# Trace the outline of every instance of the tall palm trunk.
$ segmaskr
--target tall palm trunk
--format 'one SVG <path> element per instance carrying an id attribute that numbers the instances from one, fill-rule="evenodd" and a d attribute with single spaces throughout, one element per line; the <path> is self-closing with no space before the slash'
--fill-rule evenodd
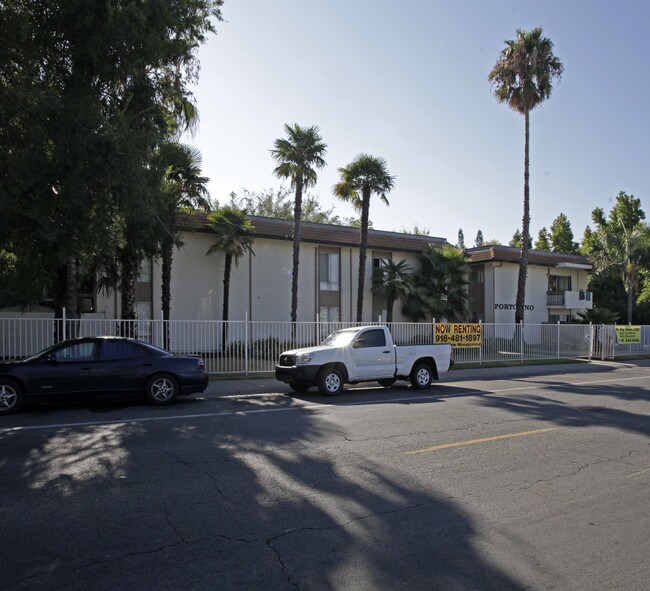
<path id="1" fill-rule="evenodd" d="M 303 180 L 302 176 L 298 175 L 296 179 L 295 186 L 294 221 L 293 226 L 293 256 L 292 279 L 291 323 L 295 323 L 297 319 L 298 289 L 299 257 L 300 253 L 301 229 L 301 216 L 302 202 Z"/>
<path id="2" fill-rule="evenodd" d="M 358 290 L 356 320 L 358 322 L 362 322 L 363 312 L 363 307 L 365 280 L 366 259 L 368 235 L 369 215 L 370 189 L 363 186 L 362 195 L 361 228 L 361 235 L 359 257 L 358 284 Z"/>
<path id="3" fill-rule="evenodd" d="M 78 264 L 75 256 L 68 256 L 66 263 L 66 275 L 65 298 L 66 319 L 67 319 L 66 333 L 66 338 L 76 338 L 78 331 L 78 322 L 75 320 L 79 318 L 78 280 Z"/>
<path id="4" fill-rule="evenodd" d="M 163 243 L 161 250 L 161 262 L 162 272 L 161 297 L 162 313 L 163 321 L 170 321 L 171 294 L 171 274 L 173 259 L 173 250 L 174 246 L 172 240 L 168 238 Z M 163 322 L 163 339 L 164 347 L 168 349 L 170 345 L 169 336 L 169 322 Z"/>
<path id="5" fill-rule="evenodd" d="M 124 254 L 121 258 L 121 320 L 131 321 L 135 320 L 135 285 L 139 262 L 128 254 Z M 120 328 L 122 336 L 136 337 L 134 326 L 135 322 L 122 322 Z"/>
<path id="6" fill-rule="evenodd" d="M 525 153 L 524 172 L 524 209 L 522 221 L 522 242 L 520 254 L 517 295 L 516 300 L 515 323 L 524 323 L 525 298 L 529 244 L 530 236 L 530 214 L 529 191 L 529 111 L 525 110 L 525 145 L 524 149 Z"/>
<path id="7" fill-rule="evenodd" d="M 390 292 L 387 298 L 387 309 L 386 322 L 388 323 L 392 323 L 393 319 L 393 310 L 395 298 L 393 294 L 391 293 Z"/>
<path id="8" fill-rule="evenodd" d="M 232 255 L 226 252 L 225 257 L 223 285 L 223 298 L 222 317 L 223 321 L 222 330 L 222 350 L 225 351 L 227 344 L 227 327 L 229 316 L 229 300 L 230 282 L 232 263 Z"/>

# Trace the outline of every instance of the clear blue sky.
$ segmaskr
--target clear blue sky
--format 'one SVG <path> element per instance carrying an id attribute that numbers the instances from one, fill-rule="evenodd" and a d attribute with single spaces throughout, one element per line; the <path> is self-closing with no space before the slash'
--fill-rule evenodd
<path id="1" fill-rule="evenodd" d="M 609 210 L 619 190 L 636 195 L 650 216 L 650 126 L 647 107 L 650 95 L 650 47 L 647 43 L 650 3 L 630 0 L 467 1 L 407 0 L 224 0 L 224 22 L 217 23 L 218 32 L 200 50 L 201 76 L 194 90 L 200 114 L 200 130 L 191 141 L 203 153 L 203 171 L 210 179 L 210 196 L 224 204 L 230 192 L 278 187 L 269 151 L 287 123 L 318 125 L 328 146 L 327 167 L 319 172 L 318 184 L 312 190 L 324 207 L 335 206 L 335 213 L 346 218 L 357 214 L 334 197 L 330 188 L 339 180 L 338 169 L 362 152 L 386 158 L 390 172 L 397 177 L 388 208 L 377 199 L 371 202 L 370 215 L 376 229 L 399 230 L 417 225 L 455 244 L 459 227 L 463 229 L 467 246 L 472 244 L 479 228 L 486 238 L 507 243 L 522 222 L 524 118 L 493 98 L 487 77 L 507 39 L 515 38 L 515 30 L 543 27 L 566 71 L 550 98 L 531 114 L 531 232 L 534 236 L 564 211 L 579 241 L 595 207 Z"/>

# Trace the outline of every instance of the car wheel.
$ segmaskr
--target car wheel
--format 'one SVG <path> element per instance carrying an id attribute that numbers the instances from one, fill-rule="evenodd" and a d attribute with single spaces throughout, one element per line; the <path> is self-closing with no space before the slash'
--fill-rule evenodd
<path id="1" fill-rule="evenodd" d="M 289 385 L 291 389 L 295 392 L 299 393 L 303 393 L 310 389 L 310 383 L 298 382 L 290 382 Z"/>
<path id="2" fill-rule="evenodd" d="M 431 367 L 427 364 L 422 362 L 416 364 L 413 368 L 410 377 L 411 384 L 414 388 L 421 389 L 427 388 L 431 385 L 433 377 Z"/>
<path id="3" fill-rule="evenodd" d="M 344 383 L 341 372 L 335 368 L 327 368 L 319 373 L 318 384 L 318 388 L 321 394 L 330 396 L 334 396 L 338 394 L 342 391 Z"/>
<path id="4" fill-rule="evenodd" d="M 165 405 L 173 403 L 178 396 L 179 390 L 178 381 L 172 376 L 168 374 L 158 374 L 149 378 L 146 385 L 145 392 L 147 398 L 153 405 Z"/>
<path id="5" fill-rule="evenodd" d="M 24 396 L 22 388 L 19 384 L 9 379 L 0 379 L 0 414 L 8 414 L 16 412 L 23 406 Z"/>
<path id="6" fill-rule="evenodd" d="M 389 388 L 394 384 L 396 380 L 391 378 L 392 379 L 386 379 L 378 380 L 378 382 L 381 386 L 385 388 Z"/>

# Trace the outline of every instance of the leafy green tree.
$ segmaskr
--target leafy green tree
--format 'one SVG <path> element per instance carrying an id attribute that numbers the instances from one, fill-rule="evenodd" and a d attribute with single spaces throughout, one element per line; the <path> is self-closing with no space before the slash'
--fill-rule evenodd
<path id="1" fill-rule="evenodd" d="M 469 298 L 467 286 L 468 282 L 467 278 L 469 270 L 463 251 L 450 245 L 445 245 L 442 249 L 432 248 L 420 256 L 420 269 L 413 274 L 414 288 L 406 298 L 402 311 L 411 321 L 430 320 L 434 318 L 438 320 L 463 321 L 467 319 Z"/>
<path id="2" fill-rule="evenodd" d="M 387 305 L 387 316 L 386 321 L 390 324 L 393 320 L 393 310 L 395 301 L 400 300 L 405 301 L 413 286 L 412 268 L 408 265 L 406 260 L 403 259 L 397 262 L 387 259 L 382 261 L 381 266 L 375 269 L 372 281 L 373 285 L 373 292 L 378 295 L 386 297 Z"/>
<path id="3" fill-rule="evenodd" d="M 459 249 L 464 250 L 465 248 L 464 236 L 462 228 L 458 230 L 458 238 L 457 245 L 456 245 Z"/>
<path id="4" fill-rule="evenodd" d="M 224 252 L 223 297 L 223 305 L 222 320 L 224 321 L 222 339 L 222 344 L 226 345 L 226 323 L 229 319 L 229 297 L 232 266 L 233 260 L 236 267 L 240 258 L 248 252 L 254 254 L 252 247 L 252 234 L 254 227 L 247 214 L 243 211 L 230 206 L 224 206 L 209 214 L 208 219 L 217 236 L 215 242 L 207 252 L 207 256 L 216 252 Z"/>
<path id="5" fill-rule="evenodd" d="M 523 239 L 523 235 L 518 228 L 513 235 L 512 239 L 509 243 L 509 246 L 518 248 L 522 248 Z M 528 239 L 528 243 L 527 248 L 530 250 L 532 247 L 532 240 L 529 235 Z"/>
<path id="6" fill-rule="evenodd" d="M 546 228 L 544 227 L 539 231 L 537 240 L 535 243 L 534 248 L 540 251 L 549 252 L 551 251 L 550 236 Z"/>
<path id="7" fill-rule="evenodd" d="M 398 231 L 401 233 L 419 236 L 430 236 L 431 232 L 428 228 L 424 227 L 420 227 L 418 224 L 414 224 L 412 228 L 403 227 Z"/>
<path id="8" fill-rule="evenodd" d="M 565 214 L 561 213 L 556 218 L 551 225 L 550 236 L 553 252 L 568 254 L 576 254 L 580 251 L 578 243 L 574 241 L 574 237 L 570 222 Z"/>
<path id="9" fill-rule="evenodd" d="M 202 159 L 200 151 L 194 147 L 175 142 L 161 144 L 154 162 L 160 174 L 160 208 L 157 218 L 164 231 L 160 244 L 160 252 L 162 273 L 161 284 L 161 300 L 163 319 L 169 321 L 171 302 L 171 276 L 174 248 L 180 248 L 183 244 L 180 236 L 179 223 L 180 216 L 195 209 L 210 210 L 207 186 L 209 179 L 201 174 Z M 166 335 L 165 342 L 168 347 Z"/>
<path id="10" fill-rule="evenodd" d="M 640 200 L 621 191 L 616 198 L 616 202 L 607 219 L 601 208 L 593 209 L 592 218 L 596 228 L 591 237 L 591 250 L 588 254 L 598 273 L 615 271 L 621 278 L 627 295 L 627 324 L 632 322 L 635 295 L 638 289 L 642 270 L 650 266 L 650 229 L 643 221 L 645 217 Z"/>
<path id="11" fill-rule="evenodd" d="M 64 2 L 2 2 L 0 24 L 0 159 L 0 206 L 4 210 L 3 245 L 17 257 L 16 270 L 20 273 L 31 266 L 32 288 L 52 290 L 58 315 L 64 305 L 72 317 L 78 309 L 77 285 L 80 268 L 106 268 L 105 280 L 117 285 L 118 260 L 124 263 L 119 273 L 124 284 L 123 316 L 133 317 L 133 285 L 140 259 L 157 247 L 154 225 L 156 179 L 150 162 L 155 150 L 193 110 L 189 86 L 198 73 L 197 48 L 214 29 L 213 21 L 220 19 L 221 0 L 185 0 L 163 3 L 153 0 L 129 4 L 115 0 L 71 0 Z M 39 235 L 37 245 L 29 236 Z"/>
<path id="12" fill-rule="evenodd" d="M 542 28 L 536 28 L 529 32 L 517 30 L 517 39 L 505 41 L 506 46 L 489 75 L 489 79 L 498 102 L 504 102 L 514 110 L 524 116 L 525 124 L 524 159 L 524 192 L 522 226 L 522 239 L 515 314 L 515 322 L 523 323 L 530 232 L 529 161 L 529 116 L 531 111 L 551 96 L 554 80 L 562 77 L 563 65 L 553 53 L 553 44 L 549 39 L 542 36 Z"/>
<path id="13" fill-rule="evenodd" d="M 291 180 L 291 186 L 295 191 L 293 223 L 293 250 L 291 320 L 294 324 L 297 320 L 299 259 L 301 232 L 302 206 L 303 190 L 315 184 L 317 179 L 316 169 L 322 169 L 326 164 L 324 157 L 327 151 L 327 146 L 321 137 L 319 128 L 315 126 L 304 128 L 296 124 L 291 125 L 285 124 L 285 132 L 287 137 L 275 140 L 274 149 L 270 151 L 277 165 L 273 172 L 277 177 Z"/>
<path id="14" fill-rule="evenodd" d="M 483 235 L 482 230 L 479 229 L 477 232 L 476 239 L 475 237 L 474 247 L 479 247 L 484 245 L 484 239 Z"/>
<path id="15" fill-rule="evenodd" d="M 230 195 L 230 205 L 246 211 L 250 215 L 260 216 L 281 219 L 293 219 L 293 196 L 288 189 L 281 186 L 277 189 L 264 189 L 260 192 L 254 192 L 244 189 L 241 198 L 234 191 Z M 302 200 L 301 221 L 338 225 L 342 224 L 341 219 L 334 212 L 334 207 L 325 210 L 320 204 L 317 197 L 306 193 Z"/>
<path id="16" fill-rule="evenodd" d="M 582 240 L 580 244 L 579 253 L 585 256 L 589 256 L 592 251 L 598 247 L 596 235 L 588 224 L 584 231 Z"/>
<path id="17" fill-rule="evenodd" d="M 381 201 L 388 205 L 388 200 L 386 196 L 394 187 L 395 177 L 389 174 L 387 163 L 384 159 L 365 154 L 359 154 L 348 166 L 339 168 L 341 180 L 334 187 L 334 194 L 343 201 L 351 202 L 357 211 L 361 212 L 361 231 L 359 253 L 358 289 L 356 319 L 357 323 L 362 321 L 367 243 L 368 236 L 370 199 L 373 194 L 378 195 Z"/>

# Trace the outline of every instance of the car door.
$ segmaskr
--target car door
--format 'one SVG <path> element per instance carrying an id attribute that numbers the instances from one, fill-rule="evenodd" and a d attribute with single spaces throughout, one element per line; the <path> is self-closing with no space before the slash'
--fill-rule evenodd
<path id="1" fill-rule="evenodd" d="M 390 377 L 394 376 L 394 364 L 393 353 L 391 347 L 387 346 L 385 333 L 383 329 L 371 329 L 362 332 L 357 336 L 353 342 L 353 353 L 355 372 L 354 379 L 378 379 Z"/>
<path id="2" fill-rule="evenodd" d="M 97 345 L 94 340 L 81 341 L 64 343 L 33 363 L 31 369 L 30 392 L 38 398 L 48 398 L 63 395 L 89 394 L 95 391 L 95 357 Z"/>
<path id="3" fill-rule="evenodd" d="M 123 339 L 105 339 L 100 344 L 96 369 L 97 390 L 109 396 L 111 393 L 143 391 L 146 378 L 151 373 L 155 360 L 150 350 L 136 342 Z"/>

